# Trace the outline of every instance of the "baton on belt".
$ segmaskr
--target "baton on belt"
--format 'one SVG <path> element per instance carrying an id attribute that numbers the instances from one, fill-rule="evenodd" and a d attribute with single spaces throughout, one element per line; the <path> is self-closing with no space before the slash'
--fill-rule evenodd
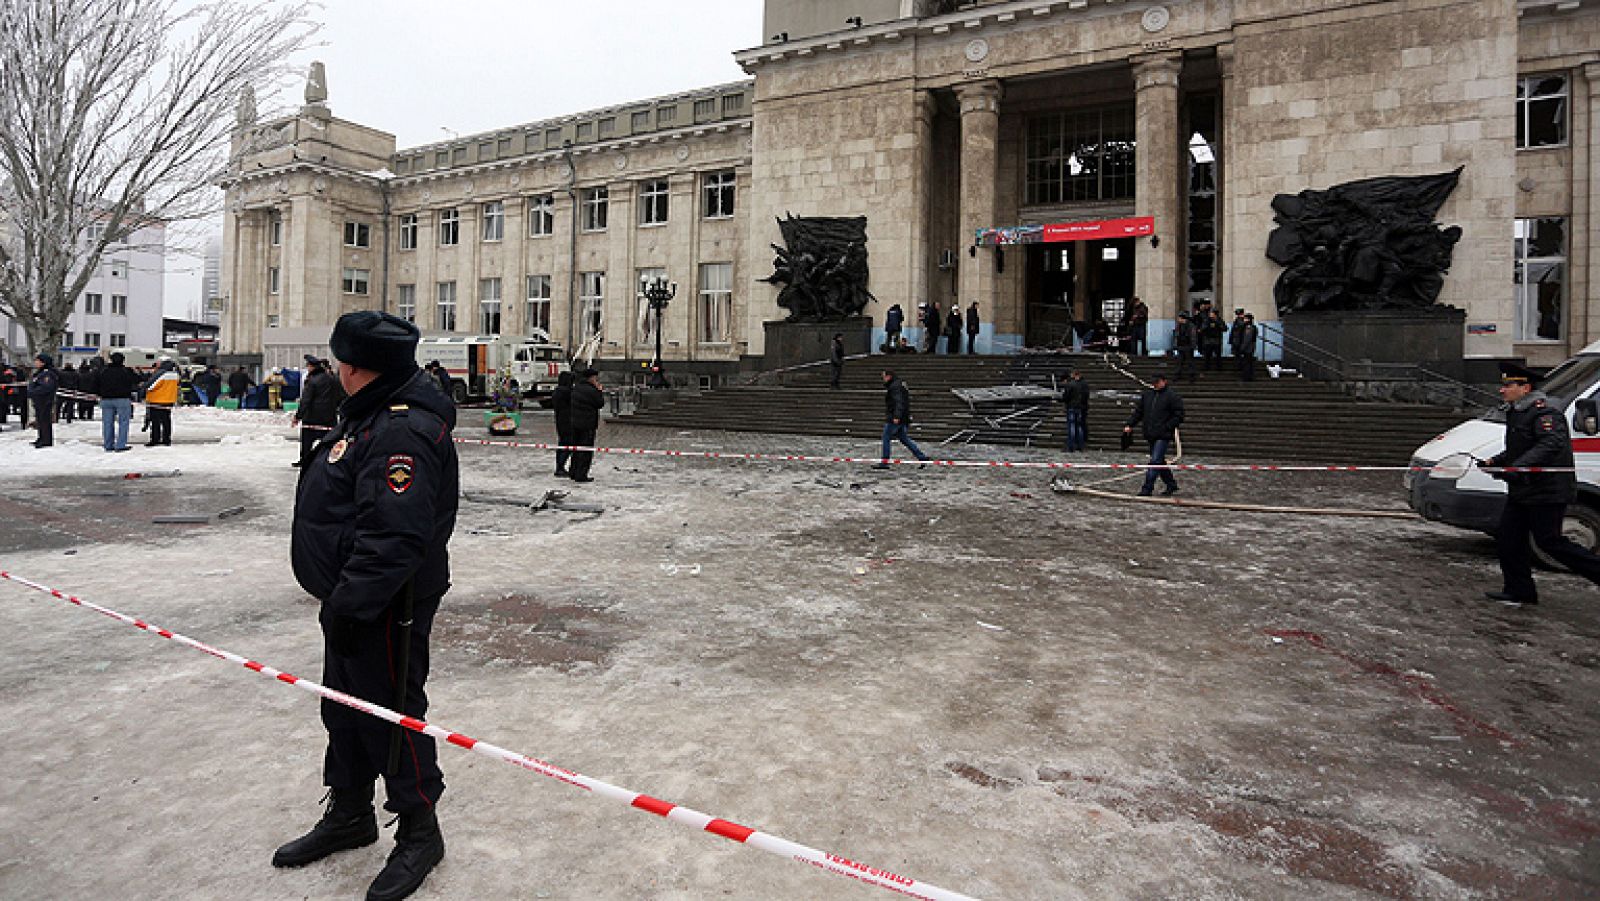
<path id="1" fill-rule="evenodd" d="M 402 590 L 398 656 L 396 669 L 394 710 L 404 715 L 407 713 L 406 706 L 411 633 L 414 615 L 414 578 L 407 578 Z M 397 724 L 392 729 L 387 765 L 385 774 L 392 777 L 399 772 L 401 745 L 405 729 Z"/>

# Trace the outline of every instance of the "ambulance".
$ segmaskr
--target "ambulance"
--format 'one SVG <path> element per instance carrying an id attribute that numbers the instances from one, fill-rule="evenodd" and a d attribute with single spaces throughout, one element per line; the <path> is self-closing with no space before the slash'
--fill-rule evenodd
<path id="1" fill-rule="evenodd" d="M 1473 466 L 1471 460 L 1491 458 L 1504 449 L 1505 411 L 1502 405 L 1435 438 L 1416 451 L 1404 482 L 1411 508 L 1426 519 L 1493 534 L 1506 498 L 1506 485 Z M 1568 505 L 1562 532 L 1577 543 L 1600 553 L 1600 341 L 1553 369 L 1538 386 L 1567 417 L 1577 469 L 1578 495 L 1576 502 Z M 1540 560 L 1550 566 L 1551 561 L 1535 548 Z"/>
<path id="2" fill-rule="evenodd" d="M 416 358 L 419 366 L 437 360 L 451 377 L 453 398 L 458 403 L 487 398 L 494 393 L 496 376 L 508 374 L 515 380 L 522 396 L 535 398 L 553 394 L 560 374 L 570 368 L 562 345 L 551 341 L 547 333 L 537 330 L 529 337 L 453 335 L 421 338 L 416 349 Z"/>

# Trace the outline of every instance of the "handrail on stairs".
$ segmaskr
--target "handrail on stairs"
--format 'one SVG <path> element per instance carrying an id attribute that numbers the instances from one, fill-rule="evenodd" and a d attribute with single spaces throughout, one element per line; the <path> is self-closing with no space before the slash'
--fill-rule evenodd
<path id="1" fill-rule="evenodd" d="M 1424 388 L 1433 383 L 1441 383 L 1460 393 L 1461 401 L 1464 406 L 1492 407 L 1500 403 L 1498 396 L 1492 392 L 1414 363 L 1354 363 L 1327 349 L 1301 338 L 1288 335 L 1282 323 L 1262 323 L 1259 330 L 1261 343 L 1265 346 L 1274 346 L 1286 352 L 1292 351 L 1305 363 L 1328 374 L 1336 381 L 1353 381 L 1357 365 L 1368 370 L 1388 370 L 1394 373 L 1396 381 L 1411 381 Z"/>

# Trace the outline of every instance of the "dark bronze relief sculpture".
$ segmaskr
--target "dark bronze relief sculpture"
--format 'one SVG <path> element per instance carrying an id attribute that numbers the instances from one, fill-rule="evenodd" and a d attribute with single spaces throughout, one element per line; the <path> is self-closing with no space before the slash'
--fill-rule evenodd
<path id="1" fill-rule="evenodd" d="M 1459 227 L 1442 227 L 1435 223 L 1436 214 L 1458 184 L 1462 168 L 1431 176 L 1372 178 L 1345 183 L 1325 190 L 1276 195 L 1272 202 L 1277 227 L 1270 234 L 1266 256 L 1285 267 L 1273 289 L 1278 312 L 1395 309 L 1417 309 L 1435 305 L 1462 231 Z"/>
<path id="2" fill-rule="evenodd" d="M 867 288 L 869 278 L 866 227 L 866 217 L 797 217 L 789 214 L 778 222 L 786 247 L 775 246 L 774 273 L 762 281 L 782 287 L 776 303 L 789 311 L 788 321 L 830 321 L 859 315 L 873 297 Z"/>

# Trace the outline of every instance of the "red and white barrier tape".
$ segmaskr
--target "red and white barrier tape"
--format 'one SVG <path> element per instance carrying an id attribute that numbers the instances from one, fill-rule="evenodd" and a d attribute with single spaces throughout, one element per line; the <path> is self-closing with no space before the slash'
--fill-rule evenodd
<path id="1" fill-rule="evenodd" d="M 1407 466 L 1220 464 L 1082 463 L 1058 461 L 1034 461 L 877 458 L 784 454 L 676 450 L 645 448 L 624 448 L 579 446 L 456 437 L 454 441 L 459 444 L 524 449 L 577 451 L 628 456 L 652 456 L 676 458 L 810 463 L 817 464 L 855 464 L 924 465 L 950 468 L 1141 471 L 1151 469 L 1202 472 L 1376 472 L 1397 473 L 1453 470 L 1459 467 L 1429 466 Z M 1555 473 L 1600 470 L 1600 465 L 1581 467 L 1482 468 L 1486 472 L 1515 473 Z"/>
<path id="2" fill-rule="evenodd" d="M 425 722 L 292 675 L 11 573 L 0 569 L 0 578 L 38 591 L 245 668 L 405 728 L 619 802 L 705 832 L 815 867 L 823 871 L 891 891 L 906 897 L 931 901 L 977 901 L 970 896 L 799 844 L 719 818 L 620 787 Z"/>

